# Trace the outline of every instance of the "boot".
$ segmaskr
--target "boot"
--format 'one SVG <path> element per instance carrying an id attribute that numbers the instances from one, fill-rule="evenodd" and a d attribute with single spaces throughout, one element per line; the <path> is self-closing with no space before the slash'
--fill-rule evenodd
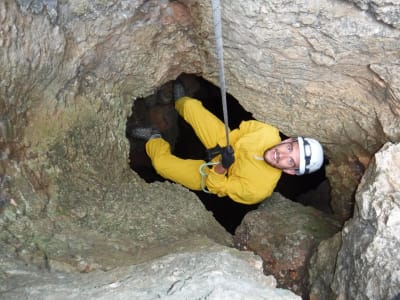
<path id="1" fill-rule="evenodd" d="M 173 91 L 174 101 L 178 100 L 180 98 L 185 96 L 186 94 L 184 86 L 180 79 L 178 79 L 174 81 L 173 87 Z"/>
<path id="2" fill-rule="evenodd" d="M 147 141 L 151 139 L 157 138 L 161 138 L 162 137 L 160 131 L 151 127 L 136 127 L 127 132 L 127 134 L 130 138 L 143 140 Z"/>

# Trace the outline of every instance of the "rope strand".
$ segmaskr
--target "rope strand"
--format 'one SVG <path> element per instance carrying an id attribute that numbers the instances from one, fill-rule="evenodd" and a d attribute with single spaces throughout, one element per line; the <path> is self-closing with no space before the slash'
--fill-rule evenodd
<path id="1" fill-rule="evenodd" d="M 219 76 L 220 86 L 222 101 L 223 113 L 225 128 L 226 137 L 227 145 L 228 146 L 230 145 L 229 134 L 229 127 L 227 106 L 226 95 L 226 87 L 224 70 L 223 47 L 222 30 L 221 21 L 221 17 L 220 0 L 212 0 L 212 5 L 214 26 L 214 30 L 216 46 L 216 51 L 219 67 Z"/>

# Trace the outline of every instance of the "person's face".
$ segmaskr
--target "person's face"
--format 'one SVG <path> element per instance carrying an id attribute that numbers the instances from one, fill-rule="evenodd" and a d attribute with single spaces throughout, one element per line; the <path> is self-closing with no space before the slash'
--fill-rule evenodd
<path id="1" fill-rule="evenodd" d="M 298 142 L 294 139 L 290 138 L 285 140 L 273 147 L 269 149 L 264 152 L 264 159 L 267 163 L 276 168 L 280 169 L 284 172 L 289 174 L 294 175 L 296 170 L 299 166 L 299 147 Z"/>

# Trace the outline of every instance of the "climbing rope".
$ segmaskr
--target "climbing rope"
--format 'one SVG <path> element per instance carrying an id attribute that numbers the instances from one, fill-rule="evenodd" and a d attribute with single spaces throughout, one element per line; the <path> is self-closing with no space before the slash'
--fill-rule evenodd
<path id="1" fill-rule="evenodd" d="M 219 68 L 219 78 L 222 101 L 223 114 L 225 129 L 226 140 L 227 146 L 230 146 L 229 133 L 228 113 L 227 109 L 226 92 L 226 87 L 224 71 L 223 48 L 221 17 L 220 0 L 212 0 L 212 8 L 213 14 L 214 30 L 216 46 L 216 52 Z M 214 165 L 218 164 L 218 162 L 206 162 L 200 166 L 199 171 L 201 175 L 201 187 L 204 192 L 210 193 L 206 187 L 205 180 L 207 176 L 205 169 Z M 218 149 L 220 147 L 217 145 Z"/>
<path id="2" fill-rule="evenodd" d="M 230 144 L 229 135 L 228 114 L 227 110 L 226 91 L 226 87 L 224 71 L 223 48 L 222 30 L 221 21 L 221 17 L 220 0 L 212 0 L 212 8 L 213 14 L 214 30 L 216 46 L 216 51 L 219 67 L 219 77 L 221 93 L 222 100 L 223 114 L 226 136 L 227 146 L 231 145 Z"/>

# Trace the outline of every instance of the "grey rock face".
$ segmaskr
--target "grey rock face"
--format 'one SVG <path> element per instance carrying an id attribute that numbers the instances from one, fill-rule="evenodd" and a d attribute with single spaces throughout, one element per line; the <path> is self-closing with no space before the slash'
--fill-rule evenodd
<path id="1" fill-rule="evenodd" d="M 175 251 L 198 234 L 228 245 L 230 236 L 216 223 L 194 195 L 186 190 L 170 184 L 147 184 L 128 168 L 128 144 L 124 134 L 127 117 L 136 98 L 152 94 L 157 88 L 183 72 L 201 74 L 205 79 L 217 83 L 217 77 L 210 1 L 188 1 L 74 0 L 54 1 L 0 0 L 0 175 L 10 177 L 1 194 L 9 203 L 13 199 L 16 205 L 6 205 L 0 217 L 0 257 L 11 254 L 27 263 L 54 271 L 87 272 L 93 270 L 108 270 L 126 263 L 138 263 Z M 335 212 L 345 220 L 350 216 L 353 193 L 373 154 L 388 141 L 398 143 L 400 139 L 399 70 L 400 31 L 397 26 L 398 6 L 394 1 L 356 1 L 368 14 L 352 3 L 341 1 L 301 1 L 259 0 L 255 1 L 222 1 L 225 66 L 229 93 L 236 97 L 257 118 L 277 126 L 287 135 L 308 135 L 321 139 L 330 162 L 327 172 L 331 185 Z M 391 284 L 399 283 L 387 259 L 398 244 L 391 232 L 397 223 L 387 207 L 388 203 L 398 204 L 396 189 L 391 190 L 386 186 L 400 177 L 380 174 L 377 178 L 385 178 L 370 186 L 377 190 L 381 184 L 393 201 L 368 189 L 365 183 L 360 191 L 367 200 L 357 204 L 359 222 L 350 223 L 344 233 L 344 244 L 334 287 L 341 295 L 361 293 L 381 296 L 394 294 Z M 397 175 L 399 167 L 392 159 L 392 173 Z M 357 252 L 353 245 L 367 247 L 367 252 Z M 379 212 L 387 221 L 374 218 Z M 10 274 L 0 271 L 1 278 L 7 278 Z M 378 248 L 382 238 L 385 249 Z M 382 287 L 373 290 L 374 283 Z"/>
<path id="2" fill-rule="evenodd" d="M 342 243 L 337 258 L 335 271 L 331 287 L 338 298 L 343 299 L 391 299 L 400 293 L 400 254 L 398 250 L 400 246 L 400 183 L 398 179 L 400 175 L 400 144 L 394 144 L 388 143 L 375 155 L 375 159 L 367 171 L 358 189 L 356 197 L 356 209 L 353 218 L 347 222 L 342 231 Z"/>
<path id="3" fill-rule="evenodd" d="M 8 191 L 4 195 L 16 201 L 16 207 L 8 205 L 0 218 L 0 241 L 7 241 L 0 251 L 5 255 L 8 251 L 24 261 L 52 270 L 63 270 L 85 272 L 98 269 L 106 270 L 125 263 L 133 264 L 169 253 L 196 234 L 208 235 L 223 245 L 230 245 L 231 237 L 215 220 L 194 195 L 181 187 L 165 183 L 149 185 L 129 168 L 128 155 L 129 146 L 125 134 L 126 119 L 131 109 L 133 98 L 149 93 L 162 79 L 154 79 L 154 73 L 163 78 L 162 74 L 177 75 L 178 71 L 167 71 L 172 59 L 159 58 L 158 53 L 173 53 L 156 50 L 154 44 L 164 48 L 169 43 L 173 48 L 179 40 L 171 37 L 165 29 L 189 28 L 190 24 L 181 4 L 152 1 L 23 1 L 6 0 L 0 2 L 0 56 L 3 66 L 0 70 L 0 175 L 10 179 L 4 187 Z M 57 18 L 49 19 L 48 13 L 57 8 Z M 164 42 L 158 44 L 151 36 Z"/>
<path id="4" fill-rule="evenodd" d="M 377 19 L 396 28 L 400 28 L 400 4 L 398 1 L 386 0 L 348 0 L 353 2 L 362 9 L 369 12 L 374 14 Z"/>
<path id="5" fill-rule="evenodd" d="M 310 296 L 319 299 L 391 299 L 400 293 L 400 256 L 398 250 L 400 243 L 400 186 L 398 178 L 400 174 L 398 162 L 400 157 L 400 145 L 388 143 L 378 152 L 363 178 L 356 194 L 356 206 L 353 218 L 346 223 L 341 233 L 336 234 L 333 238 L 323 241 L 319 246 L 318 250 L 311 260 L 311 266 L 309 273 L 311 287 Z"/>
<path id="6" fill-rule="evenodd" d="M 58 273 L 51 274 L 40 271 L 33 272 L 16 266 L 6 272 L 11 272 L 13 281 L 2 295 L 8 300 L 16 299 L 20 300 L 27 299 L 137 299 L 143 300 L 160 299 L 186 299 L 229 300 L 233 299 L 276 300 L 302 299 L 289 291 L 275 288 L 276 282 L 272 276 L 265 276 L 262 272 L 262 260 L 249 252 L 242 252 L 203 241 L 208 245 L 200 247 L 194 251 L 172 254 L 145 264 L 122 268 L 118 268 L 108 272 L 95 272 L 88 274 L 75 275 Z"/>
<path id="7" fill-rule="evenodd" d="M 309 295 L 310 299 L 336 299 L 335 293 L 331 287 L 334 277 L 337 255 L 341 246 L 341 232 L 335 234 L 335 236 L 320 243 L 317 250 L 310 259 L 310 266 L 308 270 L 309 290 Z"/>
<path id="8" fill-rule="evenodd" d="M 225 61 L 228 89 L 239 101 L 259 119 L 276 125 L 287 135 L 310 135 L 322 141 L 330 164 L 326 169 L 332 188 L 333 208 L 343 222 L 352 216 L 352 202 L 351 198 L 372 155 L 387 141 L 400 141 L 399 97 L 393 92 L 398 84 L 395 76 L 383 76 L 384 72 L 377 72 L 373 65 L 385 66 L 386 74 L 396 74 L 391 71 L 399 65 L 400 31 L 380 21 L 372 14 L 366 13 L 352 3 L 341 1 L 257 1 L 251 3 L 223 3 Z M 393 16 L 398 6 L 394 4 Z M 208 71 L 214 65 L 206 65 Z"/>

